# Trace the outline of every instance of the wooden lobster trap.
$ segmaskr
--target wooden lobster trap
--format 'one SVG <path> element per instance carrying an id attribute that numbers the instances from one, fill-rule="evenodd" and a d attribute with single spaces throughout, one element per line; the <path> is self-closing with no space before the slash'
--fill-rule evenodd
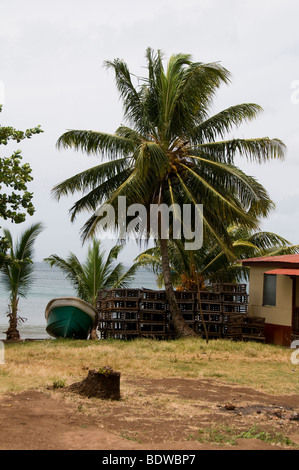
<path id="1" fill-rule="evenodd" d="M 264 334 L 264 320 L 248 317 L 248 295 L 246 291 L 246 284 L 217 283 L 213 286 L 211 290 L 198 292 L 194 291 L 176 291 L 175 294 L 180 311 L 186 323 L 200 335 L 204 335 L 207 330 L 209 338 L 225 338 L 238 340 L 242 339 L 263 340 Z M 169 339 L 174 338 L 174 327 L 165 290 L 135 289 L 113 289 L 99 291 L 97 306 L 99 314 L 99 323 L 98 328 L 101 338 L 113 337 L 123 339 L 128 339 L 138 337 L 148 337 L 162 339 Z"/>

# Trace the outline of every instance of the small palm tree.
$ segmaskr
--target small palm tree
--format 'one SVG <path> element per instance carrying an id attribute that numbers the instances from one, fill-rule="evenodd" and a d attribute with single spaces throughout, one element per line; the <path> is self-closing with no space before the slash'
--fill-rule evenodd
<path id="1" fill-rule="evenodd" d="M 293 254 L 299 252 L 299 245 L 293 245 L 287 240 L 276 233 L 264 231 L 254 231 L 241 226 L 234 225 L 229 227 L 228 231 L 230 235 L 235 259 L 230 261 L 225 253 L 218 247 L 211 247 L 207 253 L 204 262 L 201 266 L 201 275 L 205 278 L 208 285 L 219 282 L 243 282 L 249 280 L 249 268 L 242 265 L 241 261 L 247 258 L 266 256 L 276 256 L 286 254 Z"/>
<path id="2" fill-rule="evenodd" d="M 179 241 L 172 242 L 169 247 L 169 256 L 171 264 L 171 270 L 172 282 L 175 287 L 179 289 L 192 290 L 197 290 L 198 284 L 201 289 L 220 282 L 243 282 L 249 279 L 249 272 L 247 267 L 242 266 L 241 260 L 243 259 L 264 256 L 275 256 L 285 254 L 299 253 L 299 245 L 292 245 L 289 241 L 274 233 L 262 231 L 255 232 L 245 227 L 239 226 L 230 226 L 227 230 L 230 236 L 232 249 L 234 256 L 233 258 L 227 256 L 226 252 L 222 250 L 220 246 L 208 240 L 205 241 L 201 249 L 195 252 L 187 252 Z M 162 289 L 164 281 L 159 245 L 140 254 L 135 261 L 141 266 L 146 267 L 157 275 L 157 284 Z"/>
<path id="3" fill-rule="evenodd" d="M 10 230 L 4 230 L 4 236 L 8 243 L 9 247 L 7 253 L 8 261 L 4 263 L 1 269 L 1 282 L 5 289 L 9 294 L 9 310 L 8 314 L 9 320 L 9 327 L 6 333 L 7 340 L 20 339 L 20 334 L 18 330 L 18 325 L 21 318 L 18 314 L 19 298 L 27 296 L 32 280 L 32 276 L 34 269 L 32 260 L 34 252 L 34 245 L 37 237 L 43 229 L 42 224 L 38 223 L 33 225 L 22 234 L 15 244 Z"/>
<path id="4" fill-rule="evenodd" d="M 66 259 L 64 259 L 56 255 L 52 255 L 44 260 L 52 266 L 58 267 L 66 276 L 73 286 L 77 293 L 78 297 L 89 303 L 96 308 L 97 295 L 100 289 L 123 288 L 127 287 L 133 279 L 138 268 L 138 264 L 133 264 L 126 272 L 122 263 L 115 263 L 120 252 L 125 246 L 118 244 L 112 247 L 107 256 L 105 251 L 101 246 L 101 241 L 93 239 L 92 244 L 89 246 L 86 261 L 82 264 L 74 253 L 70 253 Z M 96 330 L 98 321 L 96 318 L 95 326 L 91 334 L 92 339 L 96 339 Z"/>

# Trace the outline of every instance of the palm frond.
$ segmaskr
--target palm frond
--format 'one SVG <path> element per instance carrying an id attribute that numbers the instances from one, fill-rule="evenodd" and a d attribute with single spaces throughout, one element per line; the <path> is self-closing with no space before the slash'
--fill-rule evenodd
<path id="1" fill-rule="evenodd" d="M 95 307 L 99 289 L 110 288 L 117 286 L 122 287 L 132 282 L 138 266 L 133 266 L 126 272 L 122 263 L 114 264 L 123 246 L 117 245 L 111 248 L 107 256 L 100 240 L 93 239 L 88 249 L 86 260 L 82 264 L 75 254 L 71 253 L 64 259 L 56 255 L 52 255 L 44 260 L 52 266 L 58 267 L 73 286 L 76 291 L 78 296 Z"/>
<path id="2" fill-rule="evenodd" d="M 213 142 L 201 144 L 196 147 L 199 150 L 210 156 L 218 161 L 233 164 L 236 156 L 245 156 L 249 161 L 254 162 L 263 163 L 271 159 L 284 159 L 286 151 L 286 146 L 280 139 L 272 139 L 265 137 L 266 138 L 248 139 L 235 139 L 224 141 Z"/>
<path id="3" fill-rule="evenodd" d="M 177 100 L 177 104 L 172 116 L 172 124 L 176 132 L 186 136 L 190 134 L 191 129 L 197 124 L 207 118 L 209 108 L 217 90 L 222 83 L 229 83 L 230 79 L 230 73 L 218 63 L 205 64 L 200 62 L 191 63 L 184 71 L 179 88 L 180 88 Z"/>
<path id="4" fill-rule="evenodd" d="M 138 264 L 134 263 L 127 271 L 124 271 L 124 267 L 122 265 L 122 269 L 119 273 L 119 276 L 117 280 L 113 285 L 113 287 L 118 288 L 125 288 L 129 287 L 134 279 L 139 268 Z"/>
<path id="5" fill-rule="evenodd" d="M 127 65 L 123 60 L 117 59 L 111 61 L 105 61 L 105 67 L 114 69 L 115 75 L 115 79 L 116 85 L 123 103 L 124 116 L 133 124 L 135 129 L 142 133 L 146 132 L 150 129 L 149 120 L 146 109 L 143 105 L 141 97 L 141 93 L 137 91 L 131 80 L 131 75 Z"/>
<path id="6" fill-rule="evenodd" d="M 63 149 L 71 148 L 78 151 L 82 151 L 89 155 L 96 155 L 100 153 L 101 155 L 110 159 L 119 158 L 120 155 L 125 157 L 131 155 L 135 149 L 135 142 L 132 140 L 119 135 L 105 133 L 89 130 L 69 130 L 59 137 L 56 145 L 58 149 Z"/>
<path id="7" fill-rule="evenodd" d="M 266 250 L 270 249 L 274 246 L 286 247 L 291 245 L 289 241 L 283 237 L 274 233 L 270 232 L 260 231 L 249 236 L 248 239 L 251 242 L 258 248 L 261 250 Z"/>
<path id="8" fill-rule="evenodd" d="M 62 258 L 55 254 L 48 257 L 43 260 L 48 263 L 52 267 L 54 266 L 60 269 L 76 290 L 78 290 L 84 276 L 84 271 L 82 266 L 79 260 L 75 254 L 70 252 L 66 259 Z"/>
<path id="9" fill-rule="evenodd" d="M 253 177 L 246 174 L 234 165 L 210 160 L 197 156 L 191 155 L 188 157 L 200 163 L 199 171 L 203 163 L 206 169 L 213 168 L 212 175 L 213 186 L 211 184 L 209 190 L 217 195 L 217 187 L 215 183 L 215 176 L 218 172 L 218 177 L 222 182 L 221 191 L 222 195 L 221 199 L 227 198 L 228 203 L 222 208 L 232 208 L 235 203 L 236 209 L 239 202 L 243 211 L 243 218 L 244 226 L 246 226 L 246 217 L 248 222 L 254 222 L 254 218 L 262 216 L 266 217 L 274 207 L 274 203 L 270 198 L 265 188 Z M 202 184 L 205 180 L 201 177 L 200 172 L 186 166 L 182 165 L 192 176 L 194 181 L 201 180 Z M 204 174 L 208 176 L 207 170 Z M 233 205 L 229 202 L 234 201 Z M 208 180 L 206 183 L 208 188 Z M 241 214 L 239 207 L 239 215 Z"/>
<path id="10" fill-rule="evenodd" d="M 83 171 L 67 179 L 55 186 L 52 190 L 52 194 L 58 201 L 61 197 L 81 191 L 83 193 L 96 189 L 100 185 L 116 177 L 119 178 L 119 174 L 129 171 L 130 162 L 127 158 L 122 158 L 117 160 L 106 162 Z"/>
<path id="11" fill-rule="evenodd" d="M 203 221 L 204 227 L 207 231 L 217 242 L 226 252 L 229 256 L 233 256 L 230 249 L 230 241 L 225 230 L 221 231 L 223 225 L 215 212 L 211 219 L 209 212 L 206 208 L 203 217 Z M 195 206 L 197 201 L 194 196 L 186 185 L 181 178 L 181 186 L 187 197 L 189 201 Z M 214 224 L 216 218 L 219 222 L 217 230 L 214 228 Z"/>
<path id="12" fill-rule="evenodd" d="M 40 222 L 32 225 L 21 234 L 18 240 L 14 242 L 11 234 L 8 230 L 4 230 L 5 237 L 9 240 L 10 246 L 10 255 L 13 262 L 3 266 L 1 271 L 3 284 L 7 292 L 10 292 L 10 296 L 15 299 L 19 296 L 26 297 L 32 281 L 32 276 L 34 269 L 32 260 L 34 256 L 34 246 L 37 238 L 44 228 Z"/>
<path id="13" fill-rule="evenodd" d="M 215 142 L 217 138 L 223 139 L 227 133 L 231 132 L 234 128 L 239 126 L 245 122 L 249 122 L 256 118 L 262 109 L 259 105 L 252 103 L 244 103 L 230 107 L 207 119 L 202 122 L 194 128 L 191 134 L 191 140 L 192 144 L 203 144 L 206 142 Z"/>

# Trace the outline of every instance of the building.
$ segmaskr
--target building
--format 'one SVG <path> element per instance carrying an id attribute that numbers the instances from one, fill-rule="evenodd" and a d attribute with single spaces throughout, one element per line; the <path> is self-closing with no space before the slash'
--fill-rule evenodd
<path id="1" fill-rule="evenodd" d="M 291 254 L 293 255 L 271 256 L 247 259 L 242 261 L 243 266 L 250 267 L 249 302 L 249 315 L 259 317 L 265 318 L 265 342 L 289 347 L 294 339 L 299 339 L 299 254 Z"/>

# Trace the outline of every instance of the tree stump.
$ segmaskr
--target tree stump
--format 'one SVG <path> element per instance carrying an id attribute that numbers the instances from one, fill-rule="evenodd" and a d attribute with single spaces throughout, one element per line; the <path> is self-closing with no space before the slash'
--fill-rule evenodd
<path id="1" fill-rule="evenodd" d="M 120 372 L 116 372 L 110 366 L 105 366 L 97 370 L 89 370 L 88 376 L 82 381 L 77 383 L 72 384 L 69 388 L 72 391 L 84 396 L 90 397 L 94 397 L 103 399 L 118 400 L 120 399 Z"/>

